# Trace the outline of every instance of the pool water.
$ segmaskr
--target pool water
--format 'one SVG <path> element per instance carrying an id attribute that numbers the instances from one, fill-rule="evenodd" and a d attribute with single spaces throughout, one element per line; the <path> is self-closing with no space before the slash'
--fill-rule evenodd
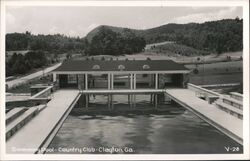
<path id="1" fill-rule="evenodd" d="M 243 153 L 243 147 L 239 144 L 202 120 L 182 107 L 175 104 L 165 105 L 161 102 L 160 108 L 168 108 L 171 110 L 164 110 L 157 114 L 141 113 L 140 114 L 131 112 L 123 114 L 118 111 L 114 114 L 95 114 L 87 115 L 84 113 L 78 113 L 72 112 L 65 121 L 49 147 L 54 150 L 46 153 L 50 154 L 65 153 L 81 154 L 85 153 L 90 154 L 117 154 L 173 154 L 218 154 L 239 153 Z M 137 96 L 137 103 L 135 108 L 140 108 L 153 106 L 148 100 L 149 96 L 145 95 Z M 103 107 L 106 100 L 106 96 L 96 96 L 90 99 L 90 106 Z M 127 96 L 120 95 L 118 96 L 114 96 L 115 103 L 114 110 L 120 107 L 129 106 L 124 100 L 127 100 Z M 227 151 L 228 147 L 237 149 L 233 151 Z"/>

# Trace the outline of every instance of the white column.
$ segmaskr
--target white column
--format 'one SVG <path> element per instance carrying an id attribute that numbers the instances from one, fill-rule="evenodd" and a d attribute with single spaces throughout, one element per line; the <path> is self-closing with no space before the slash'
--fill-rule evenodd
<path id="1" fill-rule="evenodd" d="M 133 74 L 130 74 L 130 89 L 133 89 Z"/>
<path id="2" fill-rule="evenodd" d="M 134 89 L 136 89 L 136 74 L 134 74 Z"/>
<path id="3" fill-rule="evenodd" d="M 110 84 L 111 80 L 110 82 L 111 77 L 110 79 L 110 73 L 108 73 L 108 88 L 110 91 Z"/>
<path id="4" fill-rule="evenodd" d="M 111 89 L 115 88 L 114 87 L 113 84 L 114 86 L 114 74 L 112 72 L 111 77 Z"/>
<path id="5" fill-rule="evenodd" d="M 53 82 L 56 82 L 56 75 L 57 77 L 56 73 L 53 73 Z"/>
<path id="6" fill-rule="evenodd" d="M 156 73 L 155 76 L 155 89 L 158 89 L 158 73 Z"/>
<path id="7" fill-rule="evenodd" d="M 85 90 L 88 90 L 88 75 L 89 74 L 85 73 Z"/>

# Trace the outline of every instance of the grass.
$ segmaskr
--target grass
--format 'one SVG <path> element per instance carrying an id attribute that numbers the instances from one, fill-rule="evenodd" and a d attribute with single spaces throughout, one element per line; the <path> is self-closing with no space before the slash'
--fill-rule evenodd
<path id="1" fill-rule="evenodd" d="M 195 64 L 185 65 L 185 66 L 190 69 L 192 70 L 196 68 L 199 72 L 199 74 L 204 74 L 208 75 L 215 74 L 223 74 L 238 73 L 242 73 L 243 67 L 243 62 L 241 61 L 233 61 L 229 62 L 219 62 L 208 64 L 201 64 L 193 65 Z"/>
<path id="2" fill-rule="evenodd" d="M 194 48 L 183 45 L 182 45 L 175 43 L 165 43 L 165 44 L 154 46 L 156 47 L 150 47 L 152 48 L 147 50 L 153 52 L 157 53 L 161 53 L 166 54 L 169 56 L 177 55 L 186 56 L 192 56 L 203 55 L 207 55 L 211 53 L 206 51 L 200 50 L 198 50 Z"/>
<path id="3" fill-rule="evenodd" d="M 195 74 L 192 72 L 190 74 L 190 83 L 197 84 L 197 85 L 214 84 L 238 83 L 243 83 L 243 62 L 241 61 L 216 62 L 210 61 L 210 64 L 200 64 L 192 63 L 194 64 L 184 65 L 191 70 L 197 68 L 198 72 L 199 73 Z M 147 57 L 149 57 L 153 60 L 160 60 L 169 59 L 171 58 L 165 55 L 157 55 L 153 53 L 149 53 L 145 52 L 145 53 L 136 54 L 132 55 L 120 56 L 114 56 L 106 55 L 94 56 L 95 59 L 100 59 L 103 57 L 108 60 L 112 57 L 114 61 L 118 58 L 120 60 L 128 58 L 130 60 L 134 59 L 139 60 L 146 60 Z M 29 93 L 30 91 L 30 86 L 33 84 L 48 83 L 51 81 L 42 80 L 38 79 L 34 79 L 28 83 L 12 89 L 6 92 L 21 93 Z M 211 55 L 206 56 L 206 59 L 212 60 L 218 58 L 219 60 L 223 57 L 229 54 L 229 55 L 233 56 L 235 55 L 238 57 L 242 55 L 242 52 L 236 52 L 236 54 L 232 53 L 225 53 L 220 56 L 216 57 L 212 57 Z M 191 62 L 195 59 L 196 61 L 196 57 L 183 57 L 181 58 Z M 85 57 L 76 57 L 72 59 L 82 60 L 80 59 L 85 59 Z"/>
<path id="4" fill-rule="evenodd" d="M 39 84 L 48 84 L 52 83 L 52 80 L 51 76 L 45 76 L 47 77 L 36 78 L 31 80 L 27 83 L 21 85 L 8 90 L 5 92 L 14 93 L 30 93 L 30 88 L 32 85 Z"/>
<path id="5" fill-rule="evenodd" d="M 243 81 L 243 62 L 241 61 L 235 61 L 233 62 L 221 62 L 209 64 L 200 64 L 196 66 L 197 65 L 186 65 L 186 67 L 192 70 L 196 68 L 198 71 L 197 75 L 192 72 L 190 74 L 190 83 L 196 84 L 198 85 L 217 84 L 237 83 L 242 83 Z"/>

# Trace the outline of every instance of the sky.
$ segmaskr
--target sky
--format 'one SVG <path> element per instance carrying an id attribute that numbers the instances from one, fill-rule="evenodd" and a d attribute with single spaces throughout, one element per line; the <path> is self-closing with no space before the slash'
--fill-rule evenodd
<path id="1" fill-rule="evenodd" d="M 33 34 L 55 34 L 60 33 L 69 36 L 76 36 L 83 37 L 94 28 L 100 25 L 106 25 L 131 28 L 136 29 L 146 29 L 155 27 L 170 23 L 176 23 L 183 24 L 192 22 L 201 23 L 208 21 L 218 20 L 237 17 L 242 18 L 242 7 L 232 6 L 234 7 L 171 7 L 167 6 L 161 7 L 84 7 L 64 6 L 60 7 L 56 6 L 27 6 L 23 7 L 17 6 L 8 6 L 6 9 L 6 32 L 8 33 L 29 31 Z"/>

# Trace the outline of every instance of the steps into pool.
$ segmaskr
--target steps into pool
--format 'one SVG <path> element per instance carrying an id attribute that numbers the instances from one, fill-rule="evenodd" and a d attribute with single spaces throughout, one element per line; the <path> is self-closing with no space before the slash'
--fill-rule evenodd
<path id="1" fill-rule="evenodd" d="M 10 111 L 6 114 L 6 125 L 7 125 L 12 121 L 18 117 L 22 114 L 28 109 L 24 107 L 20 107 L 22 108 L 15 108 Z"/>
<path id="2" fill-rule="evenodd" d="M 29 108 L 25 107 L 21 108 L 15 108 L 8 112 L 6 116 L 6 140 L 7 140 L 12 136 L 19 130 L 27 123 L 33 118 L 42 110 L 45 108 L 45 105 L 40 105 L 38 106 L 31 107 Z"/>

